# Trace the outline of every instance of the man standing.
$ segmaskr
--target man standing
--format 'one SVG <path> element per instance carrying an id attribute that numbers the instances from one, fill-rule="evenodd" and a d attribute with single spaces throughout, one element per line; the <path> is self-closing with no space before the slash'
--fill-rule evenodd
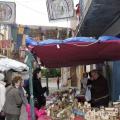
<path id="1" fill-rule="evenodd" d="M 92 69 L 91 74 L 93 81 L 94 82 L 90 85 L 87 86 L 91 88 L 91 95 L 94 102 L 94 107 L 107 106 L 108 106 L 109 98 L 108 81 L 107 83 L 107 81 L 99 72 L 98 70 L 93 70 Z"/>

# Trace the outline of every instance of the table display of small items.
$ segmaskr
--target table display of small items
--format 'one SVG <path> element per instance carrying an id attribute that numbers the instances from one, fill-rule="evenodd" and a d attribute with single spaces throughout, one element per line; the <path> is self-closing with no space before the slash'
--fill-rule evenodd
<path id="1" fill-rule="evenodd" d="M 47 104 L 47 115 L 50 116 L 51 116 L 51 120 L 120 120 L 119 116 L 120 118 L 120 102 L 115 102 L 110 104 L 109 107 L 92 108 L 90 102 L 89 104 L 86 100 L 84 103 L 80 102 L 78 102 L 78 99 L 74 98 L 72 94 L 67 91 L 61 92 L 56 92 L 52 94 L 53 95 L 51 96 L 55 98 L 53 103 Z"/>
<path id="2" fill-rule="evenodd" d="M 46 103 L 50 103 L 46 105 L 47 109 L 47 115 L 53 117 L 50 119 L 55 120 L 74 120 L 76 118 L 80 118 L 77 120 L 83 120 L 83 115 L 81 114 L 74 114 L 74 109 L 78 108 L 77 107 L 78 101 L 79 100 L 74 98 L 75 96 L 75 90 L 70 88 L 70 89 L 63 91 L 56 92 L 51 94 L 50 97 L 51 95 L 51 99 L 47 99 L 50 101 L 52 100 L 52 102 L 48 102 Z"/>
<path id="3" fill-rule="evenodd" d="M 73 100 L 73 103 L 70 102 L 65 100 L 66 99 L 62 99 L 62 102 L 60 99 L 58 102 L 51 105 L 47 105 L 47 114 L 48 116 L 52 116 L 52 120 L 74 120 L 75 118 L 79 118 L 79 120 L 83 120 L 84 116 L 83 117 L 84 113 L 79 111 L 79 114 L 77 110 L 76 112 L 77 106 L 76 107 L 78 100 L 76 99 Z"/>
<path id="4" fill-rule="evenodd" d="M 62 101 L 64 99 L 66 99 L 67 103 L 70 99 L 70 103 L 71 101 L 72 103 L 75 96 L 75 89 L 69 88 L 68 90 L 58 91 L 55 92 L 50 94 L 49 98 L 47 98 L 47 103 L 53 103 L 57 102 L 61 100 Z"/>

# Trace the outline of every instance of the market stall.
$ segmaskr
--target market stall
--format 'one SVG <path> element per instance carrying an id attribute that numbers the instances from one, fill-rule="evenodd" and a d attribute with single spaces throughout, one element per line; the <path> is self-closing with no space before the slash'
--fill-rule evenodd
<path id="1" fill-rule="evenodd" d="M 0 71 L 7 71 L 11 69 L 15 71 L 19 71 L 20 72 L 24 70 L 27 70 L 25 71 L 29 70 L 28 66 L 25 64 L 12 59 L 6 58 L 1 58 L 0 61 Z"/>
<path id="2" fill-rule="evenodd" d="M 85 37 L 76 37 L 70 38 L 63 40 L 58 40 L 50 39 L 39 42 L 35 42 L 33 38 L 29 37 L 26 40 L 26 44 L 29 50 L 33 51 L 32 52 L 35 56 L 40 58 L 41 65 L 50 68 L 65 67 L 81 65 L 90 64 L 95 64 L 102 63 L 105 61 L 112 61 L 119 60 L 120 58 L 120 52 L 117 51 L 120 51 L 120 38 L 107 36 L 101 36 L 98 40 L 93 38 Z"/>
<path id="3" fill-rule="evenodd" d="M 33 58 L 30 56 L 35 56 L 36 60 L 39 60 L 39 65 L 44 66 L 49 68 L 64 67 L 81 65 L 94 64 L 104 63 L 104 61 L 112 61 L 119 60 L 120 58 L 120 38 L 108 36 L 102 36 L 97 39 L 86 37 L 78 37 L 70 38 L 63 40 L 56 40 L 50 39 L 39 42 L 34 41 L 34 39 L 30 37 L 29 36 L 26 40 L 26 44 L 28 48 L 31 52 L 28 56 L 30 57 L 28 58 Z M 60 120 L 63 119 L 67 119 L 65 115 L 61 114 L 64 113 L 66 113 L 66 110 L 72 115 L 70 119 L 74 119 L 73 120 L 77 119 L 78 116 L 79 118 L 79 120 L 84 119 L 91 120 L 91 118 L 97 120 L 103 119 L 105 120 L 107 118 L 108 120 L 111 119 L 111 120 L 115 118 L 116 120 L 118 119 L 119 111 L 118 113 L 119 107 L 120 107 L 118 102 L 117 109 L 113 109 L 116 108 L 112 106 L 112 111 L 113 111 L 117 110 L 116 116 L 111 116 L 105 115 L 107 116 L 100 115 L 97 114 L 101 112 L 97 112 L 96 114 L 98 115 L 97 118 L 94 114 L 93 116 L 91 114 L 95 113 L 95 112 L 87 102 L 86 101 L 83 105 L 79 103 L 79 105 L 78 106 L 78 102 L 76 99 L 72 99 L 70 96 L 68 97 L 69 101 L 67 103 L 72 100 L 72 104 L 71 102 L 70 106 L 66 106 L 66 109 L 60 110 L 59 113 L 57 113 L 57 115 Z M 33 60 L 28 59 L 29 63 Z M 93 111 L 89 113 L 88 113 L 87 110 Z M 49 113 L 48 117 L 49 116 L 54 117 L 50 115 L 50 112 L 47 113 Z M 88 118 L 89 115 L 86 114 L 89 114 L 92 116 L 90 117 Z M 31 64 L 29 64 L 30 68 L 32 67 Z M 106 108 L 101 109 L 104 111 Z M 109 112 L 110 110 L 111 109 L 107 109 Z M 31 87 L 31 92 L 32 90 L 32 85 Z M 54 108 L 54 106 L 50 106 L 52 107 Z M 77 117 L 75 116 L 77 113 Z M 61 108 L 61 106 L 58 107 Z M 64 101 L 59 101 L 62 102 Z M 67 115 L 70 117 L 68 114 Z M 62 117 L 64 118 L 59 118 Z M 56 117 L 55 120 L 57 119 Z M 56 108 L 55 109 L 57 111 Z"/>
<path id="4" fill-rule="evenodd" d="M 77 99 L 73 97 L 74 92 L 69 91 L 69 88 L 68 90 L 58 91 L 51 94 L 50 95 L 48 99 L 47 97 L 47 102 L 46 107 L 47 109 L 46 114 L 39 116 L 38 120 L 57 120 L 119 120 L 120 110 L 120 102 L 110 102 L 108 107 L 104 107 L 102 106 L 99 108 L 91 107 L 91 104 L 86 101 L 82 102 L 78 102 L 78 99 Z"/>

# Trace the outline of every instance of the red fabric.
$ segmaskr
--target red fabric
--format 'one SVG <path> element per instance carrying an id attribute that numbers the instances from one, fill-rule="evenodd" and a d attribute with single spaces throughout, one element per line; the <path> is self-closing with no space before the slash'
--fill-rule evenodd
<path id="1" fill-rule="evenodd" d="M 42 115 L 38 117 L 38 120 L 51 120 L 49 116 L 45 115 Z"/>
<path id="2" fill-rule="evenodd" d="M 84 120 L 81 118 L 76 118 L 73 120 Z"/>
<path id="3" fill-rule="evenodd" d="M 76 14 L 78 17 L 80 21 L 80 5 L 77 7 Z"/>
<path id="4" fill-rule="evenodd" d="M 41 109 L 42 110 L 38 110 L 37 108 L 34 108 L 35 116 L 37 117 L 45 114 L 45 110 Z M 28 114 L 28 120 L 33 120 L 31 119 L 30 108 L 30 104 L 27 104 L 26 107 L 26 111 Z"/>
<path id="5" fill-rule="evenodd" d="M 80 5 L 77 7 L 76 14 L 80 14 Z"/>
<path id="6" fill-rule="evenodd" d="M 120 41 L 115 40 L 109 40 L 111 41 L 100 42 L 102 43 L 97 43 L 87 46 L 78 46 L 81 45 L 85 45 L 92 44 L 87 42 L 75 43 L 63 44 L 59 45 L 60 47 L 58 50 L 57 45 L 52 45 L 40 46 L 36 46 L 31 50 L 40 58 L 43 66 L 51 68 L 56 67 L 63 67 L 79 65 L 86 64 L 96 64 L 101 63 L 107 60 L 111 60 L 111 61 L 115 60 L 119 60 L 120 58 Z"/>
<path id="7" fill-rule="evenodd" d="M 77 98 L 79 102 L 84 103 L 85 101 L 85 96 L 76 96 L 76 98 Z"/>
<path id="8" fill-rule="evenodd" d="M 57 84 L 59 84 L 59 79 L 57 79 Z"/>

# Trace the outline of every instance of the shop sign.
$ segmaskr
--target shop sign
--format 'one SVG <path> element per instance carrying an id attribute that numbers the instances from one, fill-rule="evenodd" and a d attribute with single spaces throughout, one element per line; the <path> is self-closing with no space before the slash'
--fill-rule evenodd
<path id="1" fill-rule="evenodd" d="M 8 2 L 0 1 L 0 20 L 1 24 L 14 24 L 15 23 L 16 15 L 16 6 L 15 2 Z"/>
<path id="2" fill-rule="evenodd" d="M 48 13 L 49 21 L 61 20 L 65 19 L 66 20 L 74 17 L 75 11 L 74 12 L 74 7 L 73 0 L 47 0 L 46 5 L 47 5 L 47 9 Z"/>
<path id="3" fill-rule="evenodd" d="M 11 40 L 1 40 L 1 49 L 10 49 L 11 47 Z"/>

